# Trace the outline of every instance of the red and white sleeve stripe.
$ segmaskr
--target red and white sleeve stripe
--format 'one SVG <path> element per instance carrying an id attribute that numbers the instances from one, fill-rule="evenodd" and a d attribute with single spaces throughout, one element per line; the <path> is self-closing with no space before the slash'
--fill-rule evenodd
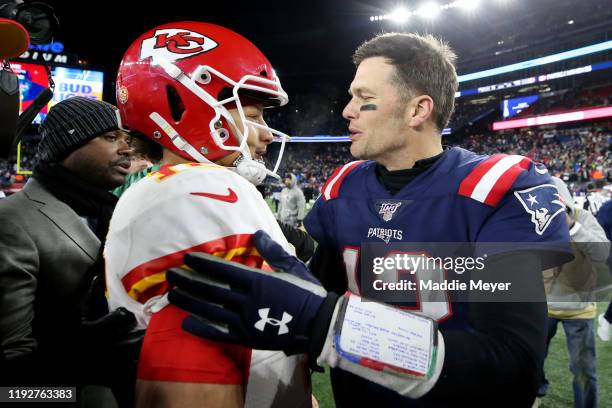
<path id="1" fill-rule="evenodd" d="M 475 167 L 472 171 L 462 182 L 459 188 L 459 195 L 465 196 L 491 206 L 496 206 L 503 198 L 510 189 L 515 181 L 521 173 L 529 168 L 531 160 L 523 156 L 515 155 L 495 154 Z"/>
<path id="2" fill-rule="evenodd" d="M 337 198 L 341 184 L 345 177 L 356 167 L 364 161 L 362 160 L 358 161 L 354 161 L 336 169 L 332 174 L 325 184 L 322 189 L 322 194 L 325 201 L 335 198 Z"/>

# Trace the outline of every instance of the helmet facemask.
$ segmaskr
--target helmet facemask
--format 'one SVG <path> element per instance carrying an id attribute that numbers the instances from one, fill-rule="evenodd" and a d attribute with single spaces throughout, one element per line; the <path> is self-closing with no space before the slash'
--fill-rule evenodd
<path id="1" fill-rule="evenodd" d="M 272 73 L 273 80 L 255 75 L 245 75 L 237 82 L 212 67 L 205 65 L 200 65 L 189 75 L 171 62 L 159 56 L 152 56 L 151 65 L 160 67 L 173 79 L 181 84 L 214 110 L 214 115 L 208 124 L 208 129 L 215 144 L 220 148 L 229 152 L 240 151 L 242 159 L 236 165 L 236 170 L 254 184 L 259 184 L 267 175 L 279 179 L 277 173 L 284 150 L 285 144 L 290 138 L 285 133 L 248 119 L 244 112 L 241 95 L 254 95 L 256 99 L 264 100 L 264 107 L 277 106 L 283 106 L 289 101 L 276 76 Z M 273 135 L 275 141 L 281 142 L 280 152 L 272 171 L 269 170 L 262 164 L 252 158 L 248 144 L 249 130 L 250 126 L 268 131 Z M 205 148 L 200 152 L 186 140 L 174 129 L 170 123 L 157 112 L 152 112 L 149 116 L 163 131 L 169 137 L 176 148 L 184 152 L 196 162 L 211 163 L 205 156 L 207 152 Z M 204 89 L 201 85 L 206 85 L 215 79 L 223 81 L 231 92 L 222 92 L 223 99 L 219 100 Z M 228 109 L 228 105 L 235 107 L 243 126 L 238 126 Z M 223 122 L 233 125 L 233 131 L 222 126 Z M 231 145 L 231 136 L 236 138 L 237 145 Z M 242 170 L 247 169 L 246 173 Z"/>

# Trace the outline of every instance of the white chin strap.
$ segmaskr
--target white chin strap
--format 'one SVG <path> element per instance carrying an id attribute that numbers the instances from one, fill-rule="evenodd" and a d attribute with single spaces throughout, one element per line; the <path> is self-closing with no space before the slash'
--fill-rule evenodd
<path id="1" fill-rule="evenodd" d="M 267 177 L 271 177 L 277 179 L 281 179 L 278 175 L 267 169 L 264 163 L 242 156 L 234 163 L 235 167 L 235 171 L 240 175 L 256 186 L 262 184 Z"/>
<path id="2" fill-rule="evenodd" d="M 248 153 L 242 153 L 240 157 L 233 163 L 235 172 L 256 186 L 261 184 L 267 177 L 271 177 L 275 179 L 281 179 L 278 175 L 266 168 L 264 164 L 258 161 L 253 160 Z M 195 160 L 201 163 L 207 163 L 214 164 L 202 155 L 179 135 L 173 127 L 160 115 L 156 112 L 150 113 L 150 119 L 154 121 L 164 132 L 171 140 L 174 145 L 180 150 L 185 152 Z"/>

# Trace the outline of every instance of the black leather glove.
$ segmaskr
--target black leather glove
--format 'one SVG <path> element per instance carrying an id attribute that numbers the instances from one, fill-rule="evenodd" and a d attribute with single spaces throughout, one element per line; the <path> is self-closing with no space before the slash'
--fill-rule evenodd
<path id="1" fill-rule="evenodd" d="M 116 360 L 137 361 L 145 332 L 144 330 L 134 331 L 137 323 L 134 314 L 122 307 L 112 312 L 109 312 L 104 290 L 104 280 L 102 274 L 97 274 L 92 279 L 84 302 L 80 328 L 81 344 L 87 344 L 97 349 L 103 359 L 107 357 Z"/>
<path id="2" fill-rule="evenodd" d="M 81 334 L 97 343 L 113 343 L 122 339 L 132 331 L 136 325 L 136 320 L 134 315 L 126 309 L 122 307 L 112 312 L 105 315 L 95 320 L 83 320 L 81 326 Z"/>

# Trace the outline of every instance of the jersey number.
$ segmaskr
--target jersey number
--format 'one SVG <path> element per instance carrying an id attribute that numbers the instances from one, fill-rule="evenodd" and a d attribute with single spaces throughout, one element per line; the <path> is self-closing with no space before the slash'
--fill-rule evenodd
<path id="1" fill-rule="evenodd" d="M 450 317 L 452 312 L 449 295 L 446 290 L 435 290 L 427 288 L 426 285 L 421 286 L 420 282 L 442 283 L 445 279 L 445 273 L 444 269 L 434 268 L 416 268 L 413 270 L 403 272 L 408 272 L 414 277 L 416 296 L 417 301 L 415 306 L 399 306 L 403 309 L 410 310 L 426 316 L 439 322 Z M 348 289 L 353 293 L 361 295 L 361 291 L 359 283 L 359 271 L 360 247 L 345 247 L 343 253 L 343 260 L 345 265 L 348 285 Z M 395 269 L 390 269 L 379 275 L 379 278 L 385 282 L 397 282 L 399 276 L 402 271 Z M 411 265 L 426 265 L 416 258 L 425 258 L 426 254 L 405 254 L 412 259 Z M 387 254 L 387 256 L 394 256 L 397 252 Z"/>

